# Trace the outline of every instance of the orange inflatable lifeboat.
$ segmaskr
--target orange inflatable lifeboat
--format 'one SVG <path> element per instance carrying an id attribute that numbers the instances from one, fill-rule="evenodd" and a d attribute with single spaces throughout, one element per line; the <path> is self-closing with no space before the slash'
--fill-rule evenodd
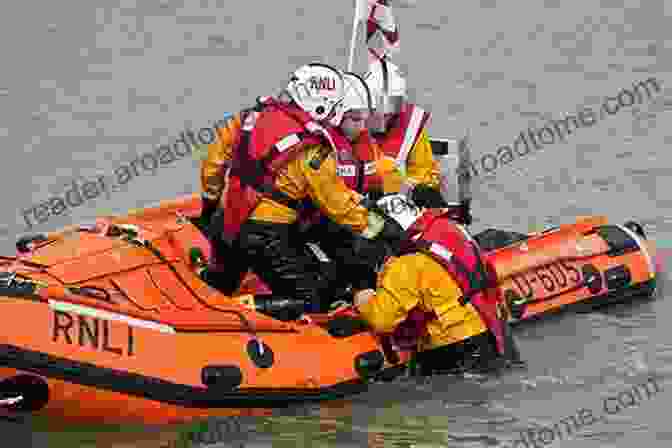
<path id="1" fill-rule="evenodd" d="M 343 397 L 365 390 L 370 377 L 393 368 L 381 352 L 377 338 L 362 329 L 338 326 L 344 316 L 321 315 L 307 321 L 283 322 L 267 317 L 245 306 L 245 296 L 229 298 L 202 282 L 190 265 L 190 253 L 194 247 L 209 255 L 209 243 L 187 217 L 200 215 L 200 200 L 194 195 L 121 217 L 100 218 L 95 227 L 75 226 L 51 234 L 19 240 L 16 247 L 26 253 L 19 257 L 0 257 L 0 366 L 0 406 L 11 414 L 31 413 L 74 422 L 140 423 L 173 423 L 211 416 L 236 415 L 246 410 L 285 407 L 294 403 Z"/>
<path id="2" fill-rule="evenodd" d="M 344 397 L 365 390 L 371 378 L 390 378 L 402 371 L 411 356 L 409 352 L 395 352 L 387 340 L 377 338 L 353 320 L 338 314 L 311 315 L 304 321 L 282 322 L 262 314 L 247 305 L 253 294 L 262 294 L 268 290 L 251 274 L 235 297 L 227 297 L 198 278 L 191 261 L 195 248 L 209 258 L 211 246 L 192 221 L 200 215 L 200 200 L 195 194 L 123 216 L 100 218 L 93 226 L 74 226 L 49 234 L 23 238 L 17 242 L 18 256 L 0 258 L 0 413 L 41 415 L 73 422 L 142 423 L 159 424 L 183 422 L 213 416 L 237 415 L 304 402 Z M 512 322 L 524 320 L 576 303 L 596 304 L 626 297 L 633 292 L 651 296 L 655 288 L 654 248 L 638 224 L 611 225 L 602 217 L 591 217 L 534 235 L 489 230 L 475 236 L 500 279 L 499 287 L 506 301 L 503 311 Z"/>

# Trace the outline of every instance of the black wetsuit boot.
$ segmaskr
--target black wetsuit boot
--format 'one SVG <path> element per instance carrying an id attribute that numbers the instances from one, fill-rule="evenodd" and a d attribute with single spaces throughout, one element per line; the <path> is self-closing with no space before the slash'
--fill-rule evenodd
<path id="1" fill-rule="evenodd" d="M 314 259 L 303 249 L 302 245 L 293 241 L 294 229 L 293 225 L 251 221 L 247 221 L 241 228 L 239 237 L 235 244 L 237 250 L 245 254 L 250 267 L 272 290 L 271 296 L 255 296 L 258 310 L 281 320 L 294 320 L 305 312 L 322 312 L 328 309 L 328 299 L 325 289 L 325 282 Z"/>

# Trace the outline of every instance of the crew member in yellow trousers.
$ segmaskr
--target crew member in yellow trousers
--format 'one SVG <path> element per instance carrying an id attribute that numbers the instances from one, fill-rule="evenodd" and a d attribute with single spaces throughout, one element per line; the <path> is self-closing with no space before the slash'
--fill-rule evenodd
<path id="1" fill-rule="evenodd" d="M 496 275 L 485 259 L 481 257 L 479 248 L 463 227 L 457 224 L 442 210 L 414 210 L 410 206 L 395 217 L 409 236 L 408 245 L 387 261 L 379 274 L 376 289 L 362 290 L 355 295 L 355 305 L 362 318 L 377 334 L 391 334 L 397 345 L 409 347 L 409 341 L 418 351 L 418 360 L 424 375 L 450 367 L 465 361 L 465 356 L 474 355 L 487 366 L 492 360 L 496 362 L 506 359 L 517 361 L 519 357 L 505 321 L 500 294 L 496 287 Z"/>

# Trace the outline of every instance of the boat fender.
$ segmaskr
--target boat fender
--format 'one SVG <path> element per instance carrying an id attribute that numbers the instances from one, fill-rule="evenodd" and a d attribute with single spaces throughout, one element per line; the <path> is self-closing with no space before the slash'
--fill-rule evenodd
<path id="1" fill-rule="evenodd" d="M 269 346 L 260 340 L 256 339 L 252 339 L 247 343 L 246 350 L 249 357 L 258 368 L 270 368 L 274 363 L 274 354 L 270 346 Z"/>
<path id="2" fill-rule="evenodd" d="M 16 248 L 19 253 L 24 254 L 29 252 L 33 249 L 30 248 L 31 243 L 37 243 L 44 242 L 48 240 L 47 236 L 43 234 L 33 234 L 29 235 L 26 235 L 18 239 L 16 243 Z"/>
<path id="3" fill-rule="evenodd" d="M 14 412 L 35 412 L 40 410 L 46 406 L 50 398 L 50 394 L 49 387 L 46 381 L 40 377 L 33 375 L 20 374 L 0 381 L 0 398 L 1 408 L 7 410 Z"/>
<path id="4" fill-rule="evenodd" d="M 236 388 L 242 384 L 243 378 L 243 374 L 240 368 L 234 365 L 210 365 L 204 367 L 201 372 L 201 382 L 209 388 L 225 390 L 231 390 Z"/>
<path id="5" fill-rule="evenodd" d="M 384 366 L 385 358 L 383 354 L 378 350 L 373 350 L 359 355 L 355 358 L 354 367 L 357 372 L 362 379 L 367 379 L 381 371 Z"/>

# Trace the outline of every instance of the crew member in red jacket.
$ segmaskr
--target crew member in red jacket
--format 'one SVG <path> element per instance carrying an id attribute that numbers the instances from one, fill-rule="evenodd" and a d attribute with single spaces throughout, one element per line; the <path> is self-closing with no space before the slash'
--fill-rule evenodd
<path id="1" fill-rule="evenodd" d="M 478 367 L 491 367 L 500 361 L 520 361 L 520 357 L 506 321 L 506 313 L 494 270 L 482 253 L 478 245 L 465 228 L 452 219 L 452 214 L 446 209 L 414 210 L 411 205 L 398 213 L 399 224 L 406 230 L 407 244 L 388 260 L 379 274 L 376 288 L 359 291 L 355 296 L 356 310 L 375 333 L 391 335 L 396 345 L 417 350 L 422 373 L 427 374 L 478 361 Z"/>
<path id="2" fill-rule="evenodd" d="M 399 71 L 398 67 L 386 59 L 380 59 L 371 65 L 371 69 L 364 77 L 376 101 L 377 106 L 370 122 L 370 129 L 382 152 L 377 164 L 378 171 L 383 180 L 383 189 L 385 193 L 400 193 L 410 198 L 417 204 L 429 207 L 439 207 L 444 205 L 439 192 L 439 166 L 433 156 L 431 144 L 427 133 L 426 126 L 430 117 L 430 113 L 407 101 L 406 81 Z"/>

